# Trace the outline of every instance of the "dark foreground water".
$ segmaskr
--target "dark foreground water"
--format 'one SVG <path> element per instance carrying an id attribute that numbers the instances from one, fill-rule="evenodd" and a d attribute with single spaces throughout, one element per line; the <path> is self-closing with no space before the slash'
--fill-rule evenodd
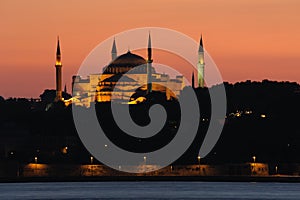
<path id="1" fill-rule="evenodd" d="M 142 199 L 208 199 L 212 200 L 251 199 L 289 200 L 294 199 L 300 200 L 300 183 L 241 183 L 219 182 L 57 182 L 59 183 L 52 182 L 50 183 L 0 183 L 0 200 L 13 199 L 27 200 L 30 199 L 53 199 L 57 200 L 62 199 Z"/>

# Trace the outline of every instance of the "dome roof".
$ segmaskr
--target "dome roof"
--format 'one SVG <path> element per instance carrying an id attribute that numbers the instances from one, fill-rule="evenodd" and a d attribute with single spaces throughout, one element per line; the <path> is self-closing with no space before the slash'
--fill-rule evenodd
<path id="1" fill-rule="evenodd" d="M 104 69 L 103 73 L 106 74 L 119 74 L 119 73 L 123 74 L 134 68 L 134 67 L 147 64 L 147 62 L 144 58 L 138 55 L 134 54 L 129 51 L 128 52 L 119 56 L 114 60 L 106 67 Z M 141 69 L 140 69 L 133 73 L 146 73 L 146 68 L 144 67 L 145 69 Z"/>
<path id="2" fill-rule="evenodd" d="M 142 57 L 138 55 L 134 54 L 129 51 L 125 54 L 123 54 L 119 56 L 109 64 L 109 66 L 116 65 L 126 65 L 128 64 L 133 65 L 137 65 L 135 66 L 139 65 L 146 64 L 146 60 Z"/>

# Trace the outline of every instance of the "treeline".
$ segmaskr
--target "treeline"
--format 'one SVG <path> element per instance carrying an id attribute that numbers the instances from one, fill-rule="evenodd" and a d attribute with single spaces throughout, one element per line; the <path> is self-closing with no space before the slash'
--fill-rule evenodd
<path id="1" fill-rule="evenodd" d="M 278 82 L 265 80 L 261 82 L 253 82 L 249 81 L 232 84 L 224 83 L 227 97 L 227 107 L 226 116 L 220 117 L 219 121 L 225 123 L 221 136 L 215 147 L 206 158 L 201 159 L 201 163 L 250 162 L 256 157 L 256 162 L 285 163 L 300 162 L 300 129 L 298 125 L 300 118 L 300 87 L 298 83 L 284 82 Z M 29 99 L 6 99 L 0 98 L 0 158 L 5 159 L 16 159 L 22 162 L 32 162 L 37 155 L 40 162 L 51 163 L 63 162 L 82 163 L 89 163 L 90 155 L 81 143 L 74 125 L 71 106 L 66 107 L 61 103 L 53 103 L 44 94 L 43 99 L 48 99 L 38 102 Z M 149 108 L 153 105 L 158 103 L 165 107 L 167 114 L 167 122 L 161 131 L 153 137 L 143 139 L 130 136 L 122 132 L 115 122 L 108 103 L 99 103 L 95 105 L 99 122 L 111 141 L 124 149 L 135 152 L 143 152 L 152 151 L 161 148 L 170 142 L 175 136 L 180 123 L 180 107 L 177 100 L 165 101 L 164 94 L 157 92 L 147 95 L 147 101 L 141 104 L 130 106 L 130 113 L 133 120 L 141 126 L 147 125 L 150 121 L 148 114 Z M 210 122 L 211 102 L 208 88 L 196 88 L 196 92 L 201 112 L 198 133 L 192 145 L 176 163 L 181 164 L 197 163 L 198 153 Z M 216 85 L 209 90 L 217 89 L 223 85 Z"/>
<path id="2" fill-rule="evenodd" d="M 278 163 L 283 162 L 287 163 L 292 162 L 300 162 L 300 158 L 298 154 L 300 151 L 300 129 L 299 125 L 300 115 L 300 87 L 298 83 L 284 82 L 278 82 L 265 80 L 261 82 L 255 82 L 247 81 L 234 84 L 224 83 L 226 89 L 227 101 L 227 111 L 225 125 L 220 139 L 212 152 L 207 158 L 207 162 L 248 162 L 253 161 L 253 156 L 257 157 L 257 161 Z M 196 89 L 199 98 L 208 93 L 207 89 Z"/>

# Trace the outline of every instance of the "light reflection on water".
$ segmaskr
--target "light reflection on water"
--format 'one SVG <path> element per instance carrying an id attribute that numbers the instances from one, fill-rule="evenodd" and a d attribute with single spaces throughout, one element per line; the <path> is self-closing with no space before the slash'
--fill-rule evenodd
<path id="1" fill-rule="evenodd" d="M 41 199 L 95 199 L 208 199 L 212 200 L 247 199 L 247 200 L 254 199 L 283 200 L 300 199 L 300 183 L 243 183 L 221 182 L 52 182 L 50 183 L 0 183 L 0 199 L 18 199 L 22 200 Z"/>

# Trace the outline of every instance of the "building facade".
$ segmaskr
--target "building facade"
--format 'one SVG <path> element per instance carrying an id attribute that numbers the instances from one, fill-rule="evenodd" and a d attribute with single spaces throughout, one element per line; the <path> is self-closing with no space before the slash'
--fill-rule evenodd
<path id="1" fill-rule="evenodd" d="M 119 56 L 117 54 L 116 42 L 114 39 L 111 52 L 112 60 L 107 66 L 103 68 L 103 72 L 98 74 L 90 74 L 86 79 L 79 76 L 73 76 L 72 83 L 74 104 L 89 107 L 92 102 L 109 102 L 111 101 L 124 103 L 133 102 L 137 103 L 137 98 L 154 91 L 165 93 L 167 101 L 173 98 L 177 98 L 184 86 L 183 76 L 177 76 L 173 79 L 167 74 L 157 73 L 155 69 L 152 65 L 152 55 L 151 38 L 149 34 L 147 53 L 147 60 L 140 56 L 129 51 L 126 53 Z"/>
<path id="2" fill-rule="evenodd" d="M 138 98 L 154 91 L 165 93 L 167 101 L 173 98 L 178 98 L 179 95 L 184 86 L 184 81 L 182 75 L 172 78 L 167 74 L 158 73 L 153 66 L 151 37 L 149 33 L 147 52 L 147 57 L 146 59 L 129 51 L 126 53 L 118 56 L 116 42 L 114 38 L 111 51 L 112 60 L 108 65 L 104 67 L 102 73 L 96 74 L 90 74 L 88 77 L 84 78 L 80 76 L 73 76 L 72 81 L 73 104 L 89 107 L 92 102 L 108 102 L 112 101 L 116 102 L 125 103 L 131 102 L 138 103 L 146 98 Z M 197 62 L 198 70 L 198 87 L 204 87 L 204 52 L 202 38 L 201 36 L 198 54 L 198 64 Z M 192 85 L 194 87 L 194 77 Z"/>

